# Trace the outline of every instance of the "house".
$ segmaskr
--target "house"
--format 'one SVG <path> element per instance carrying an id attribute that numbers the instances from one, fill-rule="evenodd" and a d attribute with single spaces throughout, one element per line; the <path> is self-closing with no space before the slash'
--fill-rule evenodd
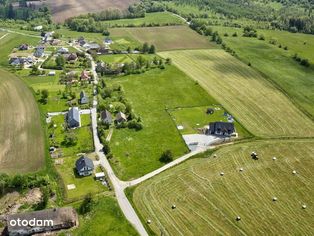
<path id="1" fill-rule="evenodd" d="M 50 44 L 53 46 L 56 46 L 60 44 L 61 42 L 61 40 L 57 39 L 53 39 Z"/>
<path id="2" fill-rule="evenodd" d="M 109 38 L 105 38 L 104 43 L 104 44 L 108 44 L 109 45 L 113 43 L 113 41 Z"/>
<path id="3" fill-rule="evenodd" d="M 86 176 L 91 175 L 94 169 L 94 165 L 92 160 L 85 156 L 81 156 L 76 162 L 76 167 L 77 173 L 81 176 Z"/>
<path id="4" fill-rule="evenodd" d="M 80 115 L 79 108 L 77 107 L 72 107 L 67 114 L 67 122 L 69 127 L 72 128 L 80 127 Z"/>
<path id="5" fill-rule="evenodd" d="M 227 122 L 213 122 L 209 124 L 209 129 L 207 133 L 207 134 L 216 135 L 230 136 L 235 133 L 235 128 L 233 123 Z"/>
<path id="6" fill-rule="evenodd" d="M 21 51 L 26 50 L 30 49 L 29 48 L 28 44 L 21 44 L 18 49 Z"/>
<path id="7" fill-rule="evenodd" d="M 11 59 L 10 57 L 9 63 L 10 65 L 15 66 L 19 66 L 21 65 L 29 67 L 33 65 L 34 64 L 34 60 L 30 57 L 12 57 Z"/>
<path id="8" fill-rule="evenodd" d="M 90 80 L 91 78 L 89 74 L 86 70 L 83 70 L 80 77 L 81 80 L 86 81 Z"/>
<path id="9" fill-rule="evenodd" d="M 26 235 L 32 235 L 36 234 L 48 233 L 64 229 L 68 229 L 79 225 L 77 212 L 71 207 L 65 207 L 63 208 L 46 209 L 39 211 L 28 212 L 16 214 L 6 216 L 5 219 L 6 223 L 6 227 L 3 235 L 15 236 Z M 22 222 L 28 222 L 26 224 Z"/>
<path id="10" fill-rule="evenodd" d="M 115 119 L 117 123 L 122 123 L 127 121 L 127 118 L 125 114 L 121 112 L 118 112 L 116 116 L 116 119 Z"/>
<path id="11" fill-rule="evenodd" d="M 69 53 L 69 49 L 64 47 L 61 47 L 60 50 L 59 48 L 57 52 L 62 54 Z"/>
<path id="12" fill-rule="evenodd" d="M 87 104 L 89 101 L 89 99 L 85 92 L 86 91 L 81 91 L 80 96 L 80 104 Z"/>
<path id="13" fill-rule="evenodd" d="M 34 56 L 38 58 L 42 57 L 43 55 L 44 57 L 45 47 L 43 46 L 37 46 L 35 49 Z"/>
<path id="14" fill-rule="evenodd" d="M 76 61 L 77 59 L 78 58 L 76 53 L 70 53 L 66 59 L 69 61 Z"/>
<path id="15" fill-rule="evenodd" d="M 87 50 L 98 50 L 100 47 L 101 46 L 95 43 L 87 43 L 82 46 Z"/>
<path id="16" fill-rule="evenodd" d="M 103 123 L 110 124 L 112 123 L 112 115 L 109 111 L 105 110 L 106 111 L 102 111 L 100 114 L 100 118 Z"/>
<path id="17" fill-rule="evenodd" d="M 85 37 L 80 37 L 77 41 L 80 46 L 82 46 L 86 44 L 86 42 L 84 38 Z"/>

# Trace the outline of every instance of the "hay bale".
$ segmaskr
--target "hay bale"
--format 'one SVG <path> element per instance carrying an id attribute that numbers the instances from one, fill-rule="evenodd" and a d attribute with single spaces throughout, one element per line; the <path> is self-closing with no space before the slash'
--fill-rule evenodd
<path id="1" fill-rule="evenodd" d="M 220 176 L 224 176 L 224 172 L 220 172 Z"/>
<path id="2" fill-rule="evenodd" d="M 278 159 L 275 157 L 273 157 L 272 160 L 275 161 Z"/>
<path id="3" fill-rule="evenodd" d="M 151 224 L 151 220 L 149 218 L 147 221 L 147 224 Z"/>
<path id="4" fill-rule="evenodd" d="M 218 156 L 215 154 L 212 156 L 215 158 Z"/>
<path id="5" fill-rule="evenodd" d="M 241 219 L 240 215 L 239 217 L 238 215 L 236 218 L 236 221 L 240 221 Z"/>
<path id="6" fill-rule="evenodd" d="M 294 174 L 297 174 L 296 170 L 294 170 L 293 169 L 292 174 L 296 175 Z"/>
<path id="7" fill-rule="evenodd" d="M 272 197 L 274 198 L 271 200 L 276 201 L 278 200 L 277 197 Z"/>
<path id="8" fill-rule="evenodd" d="M 245 169 L 241 168 L 239 170 L 240 172 L 244 172 L 242 171 Z"/>
<path id="9" fill-rule="evenodd" d="M 302 205 L 302 209 L 306 209 L 307 206 L 304 204 Z"/>
<path id="10" fill-rule="evenodd" d="M 172 209 L 176 209 L 176 205 L 174 203 L 172 206 Z"/>

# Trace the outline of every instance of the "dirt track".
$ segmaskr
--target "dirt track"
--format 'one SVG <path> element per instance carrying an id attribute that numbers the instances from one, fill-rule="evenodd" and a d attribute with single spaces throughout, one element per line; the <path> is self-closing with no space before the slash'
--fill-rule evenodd
<path id="1" fill-rule="evenodd" d="M 70 17 L 91 12 L 95 12 L 103 10 L 107 8 L 115 8 L 124 9 L 128 7 L 132 3 L 137 0 L 95 0 L 91 1 L 81 0 L 48 0 L 44 2 L 46 2 L 51 8 L 53 15 L 53 20 L 56 22 L 62 22 L 66 19 Z"/>

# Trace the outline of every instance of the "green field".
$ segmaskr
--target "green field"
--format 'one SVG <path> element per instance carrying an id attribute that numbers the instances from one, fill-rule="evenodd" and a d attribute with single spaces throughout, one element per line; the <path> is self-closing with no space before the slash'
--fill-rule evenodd
<path id="1" fill-rule="evenodd" d="M 216 121 L 228 122 L 228 119 L 223 108 L 223 107 L 215 105 L 207 105 L 209 106 L 195 107 L 189 107 L 179 108 L 171 110 L 168 110 L 172 118 L 177 125 L 178 126 L 182 126 L 185 128 L 179 132 L 182 134 L 197 134 L 201 131 L 197 130 L 206 126 L 211 122 L 218 122 Z M 251 135 L 247 131 L 243 129 L 243 128 L 238 122 L 234 121 L 235 127 L 240 139 Z M 207 114 L 206 112 L 208 108 L 214 109 L 214 114 Z"/>
<path id="2" fill-rule="evenodd" d="M 250 62 L 254 68 L 260 71 L 287 93 L 289 97 L 305 110 L 314 118 L 314 65 L 314 35 L 298 34 L 294 34 L 283 31 L 257 31 L 266 36 L 265 37 L 265 41 L 249 38 L 241 37 L 223 37 L 224 42 L 236 52 L 240 59 L 247 63 Z M 309 68 L 302 66 L 292 59 L 292 57 L 296 52 L 300 57 L 310 59 L 312 66 Z M 213 28 L 219 31 L 223 35 L 226 31 L 230 35 L 234 32 L 238 32 L 238 35 L 241 35 L 242 30 L 238 29 L 223 27 Z M 272 45 L 268 42 L 271 38 L 277 40 L 277 46 Z M 280 43 L 283 47 L 288 45 L 288 51 L 278 48 Z"/>
<path id="3" fill-rule="evenodd" d="M 109 27 L 122 27 L 133 26 L 152 25 L 157 25 L 155 24 L 164 25 L 168 25 L 166 24 L 173 25 L 179 25 L 184 23 L 184 21 L 180 18 L 168 12 L 157 12 L 155 13 L 146 13 L 145 17 L 141 18 L 129 19 L 125 19 L 113 20 L 103 21 L 103 23 L 107 25 Z"/>
<path id="4" fill-rule="evenodd" d="M 188 50 L 184 51 L 179 51 L 165 52 L 158 54 L 164 57 L 169 57 L 173 59 L 174 64 L 178 66 L 181 70 L 198 82 L 221 104 L 230 112 L 234 115 L 237 120 L 252 133 L 258 136 L 265 137 L 285 137 L 289 136 L 298 137 L 314 136 L 314 130 L 313 121 L 296 108 L 291 101 L 254 70 L 222 50 Z"/>
<path id="5" fill-rule="evenodd" d="M 158 51 L 172 50 L 177 49 L 191 49 L 208 48 L 217 47 L 216 45 L 209 42 L 209 40 L 201 36 L 186 26 L 169 26 L 165 27 L 151 27 L 145 28 L 141 27 L 137 28 L 115 28 L 110 30 L 112 37 L 122 37 L 127 36 L 136 40 L 143 43 L 147 42 L 147 43 L 155 45 Z"/>
<path id="6" fill-rule="evenodd" d="M 186 146 L 173 121 L 166 110 L 166 108 L 173 108 L 185 106 L 203 106 L 216 103 L 199 85 L 195 83 L 188 77 L 173 66 L 166 66 L 166 70 L 152 70 L 140 75 L 132 75 L 111 80 L 106 83 L 110 84 L 121 84 L 125 93 L 126 97 L 131 103 L 135 113 L 142 118 L 144 127 L 143 130 L 137 132 L 129 129 L 122 129 L 114 130 L 111 142 L 111 147 L 114 157 L 111 162 L 116 174 L 123 180 L 129 179 L 141 176 L 163 165 L 159 160 L 162 152 L 170 148 L 176 158 L 189 151 Z"/>
<path id="7" fill-rule="evenodd" d="M 143 220 L 150 219 L 152 223 L 145 226 L 158 235 L 291 235 L 311 235 L 314 219 L 313 202 L 314 186 L 313 177 L 312 177 L 314 145 L 313 140 L 276 141 L 272 140 L 239 144 L 219 149 L 215 153 L 218 157 L 198 158 L 190 160 L 143 183 L 136 188 L 133 194 L 133 201 Z M 256 151 L 261 158 L 257 162 L 250 157 L 252 151 Z M 306 204 L 307 208 L 302 210 L 302 204 Z M 236 221 L 237 216 L 241 217 L 241 221 Z M 176 209 L 172 209 L 172 204 L 176 204 Z M 271 160 L 273 156 L 277 157 L 276 161 Z M 297 171 L 296 175 L 292 174 L 293 169 Z M 273 197 L 278 199 L 275 203 Z M 238 171 L 243 167 L 243 172 Z M 219 175 L 224 171 L 224 176 Z"/>
<path id="8" fill-rule="evenodd" d="M 36 103 L 32 93 L 25 85 L 22 81 L 8 72 L 0 69 L 0 96 L 1 96 L 0 111 L 0 172 L 12 173 L 21 173 L 37 171 L 43 167 L 45 162 L 44 139 L 44 133 L 41 124 L 40 114 Z"/>
<path id="9" fill-rule="evenodd" d="M 40 39 L 38 38 L 30 37 L 12 33 L 9 33 L 6 37 L 0 40 L 0 66 L 8 66 L 8 56 L 12 51 L 13 48 L 17 47 L 21 44 L 26 43 L 30 45 L 35 46 L 38 44 Z"/>
<path id="10" fill-rule="evenodd" d="M 117 201 L 113 197 L 109 197 L 101 196 L 96 199 L 96 204 L 94 205 L 92 213 L 85 217 L 80 217 L 80 226 L 73 231 L 73 235 L 82 236 L 87 235 L 104 236 L 102 235 L 111 236 L 135 236 L 139 234 L 135 230 L 125 218 L 118 205 Z"/>

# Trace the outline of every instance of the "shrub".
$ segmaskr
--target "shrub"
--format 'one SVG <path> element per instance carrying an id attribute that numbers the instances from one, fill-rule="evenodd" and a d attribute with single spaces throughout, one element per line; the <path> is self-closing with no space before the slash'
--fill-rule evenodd
<path id="1" fill-rule="evenodd" d="M 172 150 L 165 150 L 167 151 L 163 152 L 159 160 L 161 161 L 159 162 L 168 163 L 170 162 L 173 161 L 173 155 L 171 151 Z"/>
<path id="2" fill-rule="evenodd" d="M 79 209 L 79 212 L 84 215 L 85 214 L 91 211 L 94 203 L 93 198 L 92 200 L 92 196 L 90 193 L 86 195 Z"/>

